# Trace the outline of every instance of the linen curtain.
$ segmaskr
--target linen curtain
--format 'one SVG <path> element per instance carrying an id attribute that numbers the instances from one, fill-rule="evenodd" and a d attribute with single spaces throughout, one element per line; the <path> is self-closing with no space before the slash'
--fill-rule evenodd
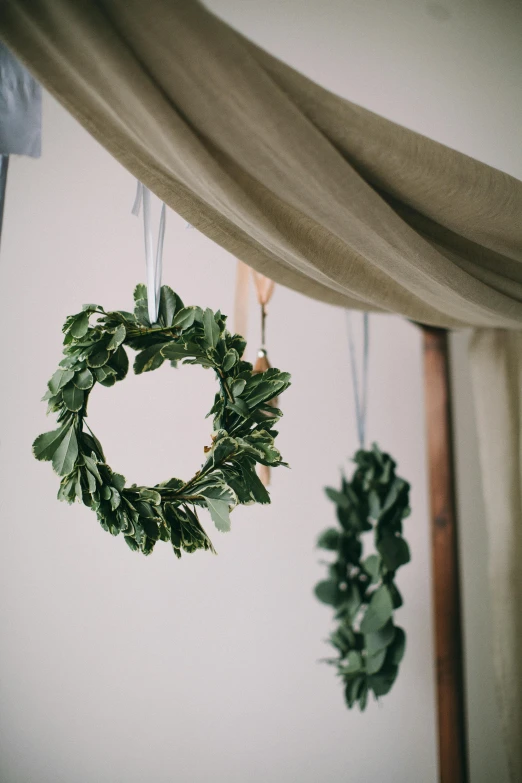
<path id="1" fill-rule="evenodd" d="M 522 599 L 522 588 L 507 542 L 519 542 L 522 529 L 520 501 L 520 379 L 515 331 L 522 329 L 522 182 L 382 118 L 323 89 L 245 39 L 193 0 L 5 0 L 0 5 L 0 36 L 36 77 L 126 168 L 194 226 L 261 273 L 306 295 L 345 307 L 399 313 L 418 322 L 443 327 L 480 327 L 472 352 L 489 526 L 502 544 L 492 546 L 491 561 L 495 619 L 501 652 L 497 656 L 497 673 L 513 780 L 522 779 L 519 739 L 522 734 L 522 678 L 515 661 L 522 633 L 509 615 Z M 508 493 L 499 492 L 495 476 Z"/>

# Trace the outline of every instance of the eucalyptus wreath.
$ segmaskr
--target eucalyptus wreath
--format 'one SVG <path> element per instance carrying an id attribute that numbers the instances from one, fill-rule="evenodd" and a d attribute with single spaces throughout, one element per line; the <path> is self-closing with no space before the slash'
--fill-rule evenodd
<path id="1" fill-rule="evenodd" d="M 134 293 L 135 304 L 134 313 L 123 311 L 107 312 L 99 305 L 89 304 L 65 321 L 63 359 L 49 383 L 47 393 L 48 413 L 57 413 L 58 428 L 37 437 L 32 447 L 36 459 L 50 461 L 61 479 L 58 498 L 69 503 L 79 500 L 95 512 L 102 527 L 113 535 L 123 534 L 130 548 L 149 555 L 158 540 L 171 543 L 176 555 L 201 549 L 215 551 L 199 520 L 196 507 L 206 507 L 219 531 L 230 530 L 230 512 L 237 504 L 270 503 L 269 495 L 256 473 L 256 463 L 273 467 L 285 464 L 274 444 L 277 432 L 273 427 L 283 413 L 267 404 L 290 385 L 290 374 L 274 369 L 255 374 L 251 364 L 241 359 L 246 345 L 243 337 L 226 331 L 226 315 L 196 306 L 185 306 L 177 294 L 166 285 L 161 288 L 158 322 L 149 323 L 146 286 L 138 284 Z M 137 351 L 133 369 L 136 374 L 157 370 L 166 360 L 175 368 L 178 363 L 199 365 L 214 371 L 220 387 L 208 416 L 213 416 L 212 442 L 205 447 L 205 459 L 200 469 L 187 481 L 175 477 L 151 487 L 126 484 L 124 477 L 108 465 L 100 442 L 86 422 L 88 399 L 97 383 L 109 387 L 125 378 L 129 367 L 126 347 Z"/>
<path id="2" fill-rule="evenodd" d="M 339 527 L 326 529 L 316 542 L 319 547 L 336 553 L 336 560 L 326 563 L 329 577 L 315 586 L 315 594 L 321 601 L 334 607 L 338 626 L 327 641 L 337 650 L 337 657 L 324 659 L 335 666 L 344 684 L 346 704 L 351 709 L 357 702 L 361 710 L 365 710 L 370 690 L 376 698 L 388 694 L 395 680 L 405 650 L 406 638 L 405 631 L 394 623 L 394 613 L 402 604 L 402 598 L 395 582 L 396 571 L 410 560 L 409 546 L 402 536 L 402 520 L 409 515 L 409 484 L 395 474 L 396 462 L 374 444 L 371 450 L 359 450 L 354 457 L 356 468 L 350 482 L 343 474 L 341 489 L 326 488 L 325 493 L 335 504 Z M 363 558 L 362 534 L 374 530 L 375 552 Z"/>

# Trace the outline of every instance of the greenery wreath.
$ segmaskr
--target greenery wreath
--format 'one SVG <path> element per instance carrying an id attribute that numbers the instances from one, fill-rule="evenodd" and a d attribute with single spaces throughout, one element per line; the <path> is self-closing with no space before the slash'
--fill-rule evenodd
<path id="1" fill-rule="evenodd" d="M 158 322 L 152 326 L 148 319 L 146 286 L 136 286 L 134 313 L 122 311 L 108 312 L 98 305 L 85 305 L 80 313 L 68 317 L 64 325 L 64 357 L 47 387 L 48 412 L 58 413 L 59 427 L 36 438 L 32 448 L 36 459 L 50 461 L 61 479 L 58 499 L 72 503 L 77 499 L 95 511 L 103 529 L 114 535 L 123 534 L 130 548 L 149 555 L 158 540 L 170 542 L 176 555 L 201 549 L 214 549 L 197 516 L 196 506 L 207 507 L 218 530 L 227 531 L 230 527 L 229 511 L 239 504 L 270 503 L 269 495 L 255 472 L 256 463 L 273 467 L 285 464 L 274 444 L 277 433 L 273 427 L 283 413 L 267 404 L 290 385 L 290 374 L 274 369 L 255 374 L 251 364 L 241 359 L 246 345 L 243 338 L 226 331 L 226 315 L 196 306 L 185 307 L 179 297 L 167 285 L 161 288 Z M 205 448 L 206 460 L 189 481 L 172 478 L 153 487 L 125 486 L 125 479 L 107 464 L 101 444 L 86 423 L 88 398 L 97 382 L 109 387 L 125 378 L 128 370 L 127 346 L 137 351 L 133 369 L 136 374 L 156 370 L 168 359 L 174 368 L 179 361 L 214 369 L 220 387 L 208 416 L 213 415 L 212 443 Z M 99 316 L 94 326 L 89 323 L 93 315 Z"/>
<path id="2" fill-rule="evenodd" d="M 326 488 L 326 494 L 336 505 L 337 518 L 341 529 L 329 528 L 322 533 L 316 545 L 337 553 L 337 560 L 327 564 L 329 578 L 316 584 L 315 592 L 319 600 L 334 607 L 339 625 L 328 641 L 338 651 L 338 657 L 325 660 L 337 667 L 338 674 L 343 680 L 347 707 L 352 708 L 357 702 L 361 710 L 365 709 L 370 690 L 377 697 L 387 694 L 395 681 L 405 649 L 406 637 L 404 630 L 393 623 L 393 612 L 402 605 L 402 598 L 394 581 L 397 569 L 410 561 L 409 547 L 402 535 L 402 520 L 409 515 L 409 484 L 395 474 L 396 462 L 374 444 L 372 450 L 359 450 L 353 459 L 357 466 L 350 483 L 343 475 L 341 489 Z M 362 533 L 374 530 L 376 552 L 363 559 Z"/>

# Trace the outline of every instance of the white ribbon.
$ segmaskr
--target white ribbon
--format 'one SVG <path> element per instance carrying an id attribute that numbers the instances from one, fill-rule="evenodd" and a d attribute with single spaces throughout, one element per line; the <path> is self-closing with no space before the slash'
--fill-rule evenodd
<path id="1" fill-rule="evenodd" d="M 369 315 L 366 311 L 363 315 L 363 346 L 362 369 L 362 379 L 361 388 L 359 388 L 359 381 L 354 341 L 351 320 L 351 313 L 347 309 L 347 321 L 349 345 L 351 371 L 354 394 L 356 419 L 359 443 L 362 450 L 365 446 L 368 378 L 369 340 Z"/>
<path id="2" fill-rule="evenodd" d="M 138 180 L 135 201 L 131 212 L 138 217 L 143 200 L 143 212 L 147 281 L 148 314 L 151 325 L 156 323 L 158 319 L 162 272 L 162 261 L 166 219 L 166 204 L 162 204 L 155 259 L 151 212 L 151 191 Z"/>

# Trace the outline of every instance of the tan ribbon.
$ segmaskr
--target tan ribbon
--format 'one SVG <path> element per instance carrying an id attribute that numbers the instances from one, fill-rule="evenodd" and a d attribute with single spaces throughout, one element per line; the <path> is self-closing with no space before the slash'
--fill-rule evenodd
<path id="1" fill-rule="evenodd" d="M 234 330 L 245 337 L 248 329 L 249 293 L 249 275 L 251 271 L 256 292 L 257 300 L 261 308 L 261 345 L 253 369 L 254 373 L 262 373 L 271 367 L 268 358 L 265 343 L 265 329 L 268 304 L 273 295 L 275 287 L 274 281 L 252 269 L 238 259 L 237 264 L 234 315 Z M 265 486 L 270 485 L 270 467 L 263 465 L 258 465 L 258 472 L 259 478 Z M 269 404 L 276 407 L 278 401 L 275 397 Z"/>

